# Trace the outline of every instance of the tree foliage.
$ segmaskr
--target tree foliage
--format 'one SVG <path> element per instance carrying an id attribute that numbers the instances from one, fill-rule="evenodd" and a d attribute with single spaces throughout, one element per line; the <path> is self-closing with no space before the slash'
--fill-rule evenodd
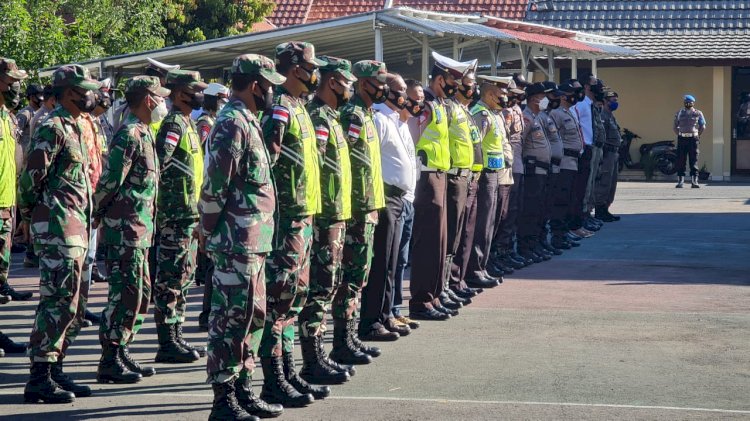
<path id="1" fill-rule="evenodd" d="M 271 0 L 167 0 L 167 16 L 164 23 L 168 30 L 167 41 L 168 45 L 177 45 L 189 42 L 199 41 L 250 32 L 253 24 L 260 21 L 273 10 L 274 4 Z"/>

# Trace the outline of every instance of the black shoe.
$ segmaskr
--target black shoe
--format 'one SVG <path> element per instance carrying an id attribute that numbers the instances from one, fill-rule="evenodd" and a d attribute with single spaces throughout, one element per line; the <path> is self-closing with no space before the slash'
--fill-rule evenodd
<path id="1" fill-rule="evenodd" d="M 525 250 L 521 252 L 521 256 L 528 260 L 532 261 L 534 263 L 539 263 L 543 261 L 542 257 L 539 256 L 534 253 L 530 250 Z"/>
<path id="2" fill-rule="evenodd" d="M 263 386 L 260 398 L 266 402 L 273 404 L 280 404 L 284 407 L 304 407 L 314 402 L 314 397 L 310 394 L 302 394 L 286 380 L 282 357 L 262 357 L 261 364 L 264 375 L 264 379 Z"/>
<path id="3" fill-rule="evenodd" d="M 509 257 L 521 263 L 525 266 L 528 266 L 534 263 L 533 260 L 529 259 L 526 258 L 519 253 L 515 251 L 512 251 L 509 255 Z"/>
<path id="4" fill-rule="evenodd" d="M 371 356 L 364 353 L 354 346 L 351 340 L 348 329 L 348 321 L 344 319 L 334 319 L 334 327 L 333 348 L 329 356 L 334 361 L 341 364 L 368 364 L 372 362 Z"/>
<path id="5" fill-rule="evenodd" d="M 615 220 L 613 221 L 617 221 L 621 220 L 621 217 L 610 213 L 609 209 L 607 208 L 605 208 L 606 214 L 611 218 Z"/>
<path id="6" fill-rule="evenodd" d="M 395 341 L 399 339 L 400 335 L 396 332 L 390 331 L 383 326 L 377 323 L 377 326 L 373 326 L 357 336 L 363 341 L 379 341 L 386 342 Z"/>
<path id="7" fill-rule="evenodd" d="M 248 413 L 239 403 L 236 396 L 236 391 L 235 384 L 236 380 L 234 377 L 223 383 L 213 383 L 212 386 L 214 396 L 212 408 L 209 417 L 209 421 L 232 421 L 236 420 L 247 421 L 258 421 L 259 418 Z"/>
<path id="8" fill-rule="evenodd" d="M 576 235 L 569 231 L 565 234 L 565 238 L 566 238 L 571 241 L 578 242 L 582 240 L 582 237 Z"/>
<path id="9" fill-rule="evenodd" d="M 414 311 L 410 311 L 409 318 L 417 320 L 440 321 L 444 321 L 450 319 L 451 317 L 450 315 L 440 312 L 434 309 L 425 309 L 427 310 Z"/>
<path id="10" fill-rule="evenodd" d="M 588 222 L 584 222 L 583 227 L 585 229 L 589 231 L 595 232 L 600 230 L 601 228 L 601 226 L 595 224 L 587 221 Z"/>
<path id="11" fill-rule="evenodd" d="M 176 341 L 176 325 L 158 324 L 157 330 L 159 345 L 155 359 L 155 362 L 176 363 L 192 363 L 201 359 L 197 351 L 186 349 Z"/>
<path id="12" fill-rule="evenodd" d="M 596 218 L 601 220 L 604 222 L 614 222 L 618 219 L 615 219 L 613 215 L 608 214 L 605 207 L 600 206 L 595 209 Z"/>
<path id="13" fill-rule="evenodd" d="M 9 283 L 5 282 L 0 289 L 0 294 L 10 297 L 14 301 L 25 301 L 31 299 L 33 292 L 19 292 L 12 288 Z"/>
<path id="14" fill-rule="evenodd" d="M 12 298 L 8 296 L 0 294 L 0 305 L 5 304 L 6 304 L 12 301 Z"/>
<path id="15" fill-rule="evenodd" d="M 107 282 L 107 278 L 100 273 L 97 266 L 95 262 L 91 264 L 91 280 L 94 282 L 101 283 L 105 283 Z"/>
<path id="16" fill-rule="evenodd" d="M 63 372 L 63 360 L 58 358 L 58 361 L 50 366 L 50 372 L 52 380 L 58 384 L 62 389 L 73 393 L 77 397 L 88 397 L 92 394 L 91 390 L 88 386 L 76 384 L 68 375 Z"/>
<path id="17" fill-rule="evenodd" d="M 26 246 L 22 244 L 13 244 L 11 247 L 11 253 L 14 254 L 24 253 L 26 250 Z"/>
<path id="18" fill-rule="evenodd" d="M 354 376 L 356 373 L 356 368 L 354 365 L 346 364 L 341 364 L 332 360 L 327 354 L 323 345 L 323 339 L 322 334 L 316 343 L 317 351 L 319 357 L 323 364 L 337 371 L 341 372 L 345 372 L 349 374 L 349 376 Z"/>
<path id="19" fill-rule="evenodd" d="M 552 238 L 551 242 L 552 246 L 558 249 L 563 250 L 568 250 L 572 248 L 571 244 L 566 240 L 562 237 L 558 237 L 556 236 Z"/>
<path id="20" fill-rule="evenodd" d="M 37 403 L 41 400 L 45 403 L 71 403 L 75 401 L 75 397 L 74 393 L 64 390 L 51 378 L 51 363 L 47 362 L 33 362 L 31 366 L 31 373 L 30 378 L 24 389 L 24 401 L 28 403 Z"/>
<path id="21" fill-rule="evenodd" d="M 324 399 L 330 395 L 330 387 L 323 385 L 316 385 L 308 383 L 298 375 L 295 369 L 295 361 L 292 353 L 287 353 L 283 355 L 283 366 L 285 378 L 296 390 L 302 394 L 309 394 L 313 396 L 315 400 L 320 400 Z"/>
<path id="22" fill-rule="evenodd" d="M 89 321 L 93 324 L 98 325 L 101 323 L 101 316 L 97 315 L 98 314 L 93 313 L 87 309 L 84 315 L 84 319 Z"/>
<path id="23" fill-rule="evenodd" d="M 451 310 L 457 310 L 463 307 L 463 305 L 457 302 L 455 302 L 448 297 L 446 293 L 442 292 L 439 297 L 439 300 L 442 306 Z"/>
<path id="24" fill-rule="evenodd" d="M 142 366 L 136 361 L 132 359 L 129 353 L 129 349 L 127 345 L 118 347 L 119 356 L 121 360 L 125 366 L 132 372 L 141 374 L 144 377 L 150 377 L 156 374 L 155 368 L 146 366 Z"/>
<path id="25" fill-rule="evenodd" d="M 499 282 L 483 277 L 471 277 L 473 278 L 468 278 L 464 281 L 469 287 L 476 288 L 493 288 L 499 285 Z"/>
<path id="26" fill-rule="evenodd" d="M 398 334 L 400 337 L 407 336 L 411 333 L 411 327 L 405 324 L 397 324 L 396 319 L 394 318 L 388 318 L 383 325 L 384 328 L 389 331 Z"/>
<path id="27" fill-rule="evenodd" d="M 558 256 L 563 254 L 562 250 L 558 248 L 554 247 L 550 240 L 546 240 L 542 242 L 541 241 L 541 246 L 546 250 L 553 255 L 557 255 Z"/>
<path id="28" fill-rule="evenodd" d="M 503 274 L 502 276 L 514 274 L 515 268 L 512 266 L 506 263 L 504 259 L 501 257 L 496 260 L 493 265 L 489 266 L 491 267 L 495 266 L 493 267 L 499 272 L 497 273 L 502 272 Z M 488 274 L 489 272 L 489 267 L 488 269 Z"/>
<path id="29" fill-rule="evenodd" d="M 493 262 L 489 262 L 487 266 L 487 268 L 485 272 L 492 278 L 502 278 L 507 273 L 502 269 L 500 268 L 498 264 L 493 264 Z"/>
<path id="30" fill-rule="evenodd" d="M 142 378 L 141 374 L 130 371 L 123 362 L 120 357 L 119 346 L 108 344 L 103 344 L 102 354 L 97 371 L 96 379 L 100 383 L 130 384 L 139 382 Z"/>
<path id="31" fill-rule="evenodd" d="M 14 354 L 25 353 L 27 350 L 27 345 L 24 343 L 18 343 L 14 342 L 11 338 L 4 334 L 5 333 L 0 332 L 0 347 L 8 354 Z"/>
<path id="32" fill-rule="evenodd" d="M 552 257 L 552 253 L 546 250 L 541 244 L 537 243 L 534 247 L 532 251 L 536 254 L 540 256 L 545 261 L 549 261 Z"/>
<path id="33" fill-rule="evenodd" d="M 198 320 L 198 324 L 199 330 L 204 331 L 208 331 L 209 327 L 208 321 L 209 313 L 204 311 L 199 314 Z"/>
<path id="34" fill-rule="evenodd" d="M 475 289 L 469 288 L 462 289 L 458 287 L 454 287 L 452 290 L 456 296 L 466 299 L 470 299 L 478 295 L 478 294 Z"/>
<path id="35" fill-rule="evenodd" d="M 349 333 L 350 342 L 355 348 L 364 353 L 373 357 L 377 357 L 381 355 L 381 349 L 377 347 L 367 345 L 361 342 L 358 337 L 357 332 L 356 324 L 356 320 L 350 318 L 347 322 L 347 329 Z"/>
<path id="36" fill-rule="evenodd" d="M 275 418 L 283 414 L 283 406 L 279 404 L 269 404 L 253 393 L 251 381 L 248 377 L 244 379 L 238 379 L 235 383 L 235 394 L 238 404 L 249 414 L 261 418 Z"/>
<path id="37" fill-rule="evenodd" d="M 175 338 L 178 343 L 184 348 L 188 350 L 194 351 L 201 357 L 205 357 L 207 353 L 206 347 L 202 346 L 194 346 L 187 342 L 183 337 L 182 323 L 175 323 Z"/>
<path id="38" fill-rule="evenodd" d="M 334 369 L 325 363 L 318 351 L 318 342 L 322 341 L 321 336 L 313 336 L 311 337 L 300 337 L 300 343 L 302 351 L 303 361 L 303 366 L 300 372 L 300 377 L 307 381 L 315 384 L 332 385 L 345 383 L 350 377 L 347 371 L 339 371 Z"/>
<path id="39" fill-rule="evenodd" d="M 509 255 L 504 255 L 501 259 L 501 263 L 515 270 L 517 270 L 521 269 L 526 266 L 525 262 L 516 260 L 514 259 Z"/>
<path id="40" fill-rule="evenodd" d="M 433 304 L 433 308 L 437 311 L 452 316 L 450 317 L 455 317 L 459 315 L 459 314 L 458 310 L 453 310 L 448 308 L 441 305 L 437 305 Z"/>
<path id="41" fill-rule="evenodd" d="M 449 298 L 453 301 L 465 306 L 471 304 L 472 301 L 471 298 L 466 298 L 462 297 L 455 293 L 452 289 L 448 288 L 445 292 Z"/>

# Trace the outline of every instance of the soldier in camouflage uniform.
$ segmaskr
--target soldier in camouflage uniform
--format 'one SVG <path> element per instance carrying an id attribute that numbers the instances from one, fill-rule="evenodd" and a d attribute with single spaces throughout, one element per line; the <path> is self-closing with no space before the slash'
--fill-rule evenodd
<path id="1" fill-rule="evenodd" d="M 320 155 L 322 212 L 315 220 L 311 264 L 311 279 L 307 300 L 299 316 L 299 334 L 303 357 L 303 367 L 299 375 L 311 382 L 322 384 L 338 384 L 349 380 L 348 370 L 329 359 L 323 349 L 323 336 L 326 324 L 325 315 L 331 305 L 334 291 L 340 286 L 346 222 L 351 216 L 351 166 L 347 141 L 336 110 L 350 99 L 349 89 L 356 79 L 351 72 L 351 64 L 348 60 L 324 56 L 319 58 L 327 63 L 322 68 L 321 85 L 307 108 L 315 128 L 318 150 Z"/>
<path id="2" fill-rule="evenodd" d="M 293 41 L 278 45 L 274 54 L 277 70 L 287 78 L 275 93 L 271 115 L 264 120 L 264 135 L 270 153 L 278 197 L 278 222 L 274 248 L 267 264 L 267 314 L 260 352 L 264 373 L 263 398 L 271 402 L 293 407 L 309 405 L 315 398 L 322 399 L 330 393 L 329 388 L 310 385 L 298 376 L 294 369 L 293 347 L 294 339 L 294 319 L 306 302 L 309 282 L 309 262 L 312 243 L 312 217 L 321 210 L 319 163 L 314 127 L 304 106 L 304 97 L 314 92 L 319 83 L 318 67 L 326 63 L 315 57 L 314 46 L 308 43 Z M 278 371 L 283 368 L 285 375 L 279 378 Z"/>
<path id="3" fill-rule="evenodd" d="M 91 199 L 92 189 L 87 173 L 88 159 L 78 119 L 82 111 L 91 107 L 95 102 L 94 90 L 99 88 L 99 83 L 90 78 L 87 69 L 77 65 L 59 67 L 53 74 L 53 84 L 59 105 L 39 127 L 32 140 L 27 165 L 20 178 L 18 206 L 25 225 L 30 223 L 35 249 L 40 258 L 40 299 L 30 340 L 31 377 L 24 391 L 24 400 L 32 402 L 64 403 L 71 402 L 78 396 L 88 396 L 92 393 L 87 386 L 77 385 L 61 371 L 66 350 L 80 331 L 84 309 L 79 298 L 82 266 L 88 244 L 91 215 Z"/>
<path id="4" fill-rule="evenodd" d="M 154 368 L 140 366 L 129 357 L 128 347 L 141 327 L 147 313 L 151 292 L 151 284 L 147 259 L 148 250 L 152 245 L 154 229 L 155 204 L 159 179 L 158 162 L 153 134 L 149 127 L 154 117 L 165 108 L 164 98 L 169 94 L 169 90 L 161 87 L 157 78 L 150 76 L 137 76 L 128 81 L 125 92 L 129 112 L 112 141 L 110 153 L 97 186 L 95 196 L 95 226 L 102 225 L 101 244 L 107 248 L 106 263 L 109 275 L 109 287 L 108 300 L 100 327 L 99 337 L 103 350 L 96 379 L 101 382 L 132 383 L 140 381 L 142 376 L 152 376 L 155 372 Z"/>
<path id="5" fill-rule="evenodd" d="M 199 108 L 203 101 L 202 91 L 208 86 L 202 81 L 199 72 L 172 69 L 166 76 L 166 87 L 171 90 L 172 109 L 162 122 L 156 138 L 156 149 L 160 165 L 160 178 L 156 217 L 158 249 L 157 255 L 158 269 L 153 288 L 155 309 L 154 316 L 156 322 L 159 344 L 155 360 L 159 362 L 188 363 L 196 361 L 206 353 L 205 347 L 193 347 L 182 338 L 182 325 L 185 320 L 188 291 L 194 280 L 197 254 L 197 233 L 198 211 L 197 207 L 203 175 L 203 152 L 195 125 L 190 118 L 191 111 Z"/>
<path id="6" fill-rule="evenodd" d="M 251 375 L 254 369 L 264 325 L 266 308 L 265 289 L 265 258 L 272 249 L 276 195 L 270 168 L 270 158 L 262 137 L 261 127 L 256 115 L 265 109 L 265 97 L 271 97 L 271 86 L 283 83 L 284 77 L 276 72 L 272 61 L 264 56 L 248 54 L 235 58 L 232 67 L 232 96 L 220 113 L 208 142 L 206 158 L 206 177 L 202 186 L 199 206 L 201 248 L 209 254 L 215 266 L 211 282 L 213 285 L 209 323 L 207 373 L 214 392 L 214 401 L 210 419 L 231 419 L 238 420 L 257 419 L 247 413 L 268 417 L 279 416 L 283 409 L 278 405 L 270 405 L 256 397 L 251 388 Z M 239 377 L 239 388 L 234 386 Z"/>
<path id="7" fill-rule="evenodd" d="M 366 284 L 373 254 L 374 231 L 378 221 L 378 210 L 385 206 L 385 199 L 380 156 L 380 143 L 373 117 L 372 104 L 385 102 L 387 95 L 387 71 L 385 63 L 365 59 L 354 64 L 352 73 L 358 78 L 355 97 L 341 109 L 341 123 L 348 140 L 352 173 L 352 218 L 347 226 L 343 262 L 343 278 L 341 284 L 335 293 L 332 311 L 334 319 L 334 330 L 333 349 L 330 356 L 333 360 L 343 364 L 362 363 L 369 363 L 371 359 L 358 354 L 363 353 L 370 357 L 377 357 L 381 352 L 379 348 L 366 346 L 359 340 L 356 327 L 357 311 L 359 294 Z"/>

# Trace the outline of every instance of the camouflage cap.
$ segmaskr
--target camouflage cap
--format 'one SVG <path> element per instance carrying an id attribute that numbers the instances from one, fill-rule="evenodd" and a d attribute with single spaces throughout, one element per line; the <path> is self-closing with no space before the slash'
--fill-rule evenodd
<path id="1" fill-rule="evenodd" d="M 320 67 L 321 72 L 334 72 L 338 73 L 343 76 L 348 80 L 353 82 L 358 79 L 351 73 L 352 66 L 350 61 L 345 59 L 329 56 L 319 56 L 318 59 L 324 61 L 326 64 Z"/>
<path id="2" fill-rule="evenodd" d="M 27 71 L 19 69 L 14 59 L 0 57 L 0 74 L 4 74 L 14 79 L 18 80 L 22 80 L 28 77 Z"/>
<path id="3" fill-rule="evenodd" d="M 88 90 L 96 90 L 101 87 L 101 83 L 91 78 L 90 74 L 87 68 L 79 65 L 65 65 L 67 66 L 62 66 L 55 70 L 52 76 L 53 82 L 52 81 L 53 87 L 79 87 Z"/>
<path id="4" fill-rule="evenodd" d="M 175 69 L 168 72 L 165 81 L 165 86 L 172 87 L 186 87 L 199 92 L 205 90 L 208 85 L 204 82 L 201 79 L 200 73 L 196 71 L 183 70 L 179 69 Z"/>
<path id="5" fill-rule="evenodd" d="M 279 85 L 285 82 L 286 78 L 276 71 L 274 63 L 271 59 L 265 56 L 256 54 L 245 54 L 235 58 L 232 65 L 231 70 L 231 74 L 260 75 L 273 84 Z"/>
<path id="6" fill-rule="evenodd" d="M 141 75 L 130 78 L 127 82 L 125 88 L 125 93 L 127 94 L 145 90 L 155 95 L 163 97 L 167 97 L 171 92 L 169 89 L 162 87 L 158 78 L 154 76 Z"/>
<path id="7" fill-rule="evenodd" d="M 316 58 L 314 45 L 306 42 L 291 41 L 277 45 L 275 52 L 275 64 L 294 64 L 307 63 L 319 67 L 324 65 L 326 63 Z"/>
<path id="8" fill-rule="evenodd" d="M 358 78 L 376 78 L 380 83 L 385 83 L 387 78 L 387 69 L 385 63 L 372 60 L 364 60 L 356 62 L 353 66 L 353 70 L 352 73 Z"/>

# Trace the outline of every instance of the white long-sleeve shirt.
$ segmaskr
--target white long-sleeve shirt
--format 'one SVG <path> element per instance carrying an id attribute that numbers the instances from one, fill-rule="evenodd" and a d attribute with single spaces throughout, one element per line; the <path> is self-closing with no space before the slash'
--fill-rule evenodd
<path id="1" fill-rule="evenodd" d="M 575 105 L 575 115 L 577 116 L 582 132 L 585 145 L 593 145 L 593 131 L 592 108 L 592 100 L 586 96 L 583 101 L 579 102 Z"/>
<path id="2" fill-rule="evenodd" d="M 372 106 L 375 111 L 374 120 L 379 135 L 381 150 L 381 166 L 384 183 L 398 187 L 406 192 L 405 199 L 411 202 L 413 201 L 418 173 L 415 148 L 413 140 L 407 123 L 401 121 L 398 114 L 385 104 L 376 104 Z"/>

